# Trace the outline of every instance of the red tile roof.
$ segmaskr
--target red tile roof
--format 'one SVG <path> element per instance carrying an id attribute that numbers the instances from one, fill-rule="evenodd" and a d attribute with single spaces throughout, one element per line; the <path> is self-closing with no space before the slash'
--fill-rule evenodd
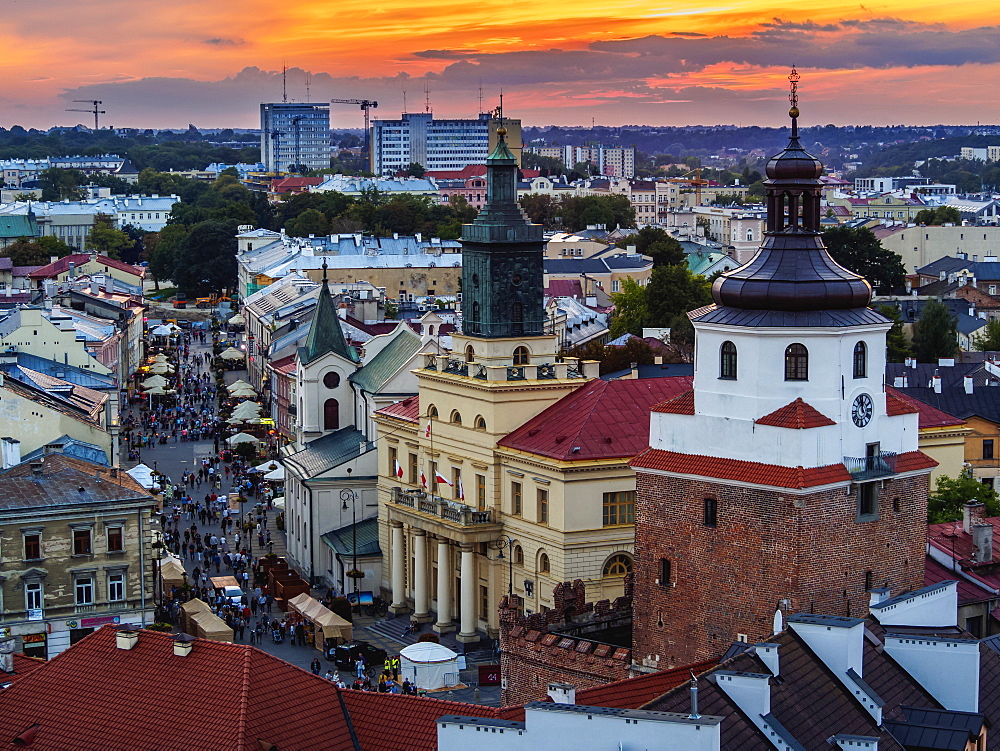
<path id="1" fill-rule="evenodd" d="M 650 448 L 632 460 L 631 464 L 634 468 L 666 471 L 674 473 L 696 475 L 718 479 L 779 487 L 802 489 L 836 483 L 850 482 L 851 476 L 843 464 L 835 464 L 817 468 L 786 467 L 755 462 L 708 456 L 685 454 Z"/>
<path id="2" fill-rule="evenodd" d="M 576 700 L 577 705 L 626 709 L 637 709 L 690 680 L 691 671 L 698 675 L 717 666 L 719 660 L 709 660 L 690 665 L 613 682 L 577 691 Z"/>
<path id="3" fill-rule="evenodd" d="M 663 402 L 655 405 L 651 408 L 651 412 L 694 415 L 695 411 L 693 388 L 682 393 Z"/>
<path id="4" fill-rule="evenodd" d="M 413 396 L 401 401 L 380 409 L 375 412 L 375 414 L 387 416 L 413 423 L 418 423 L 420 418 L 419 396 Z"/>
<path id="5" fill-rule="evenodd" d="M 1000 590 L 1000 571 L 995 570 L 1000 559 L 1000 534 L 994 534 L 992 562 L 977 563 L 972 560 L 974 551 L 972 536 L 964 532 L 962 521 L 929 525 L 927 533 L 930 545 L 945 553 L 948 557 L 957 561 L 966 575 L 985 586 Z M 994 530 L 1000 530 L 1000 517 L 985 517 L 982 522 L 994 525 Z M 961 576 L 950 576 L 960 581 Z"/>
<path id="6" fill-rule="evenodd" d="M 48 278 L 56 276 L 68 270 L 70 262 L 74 262 L 77 268 L 91 259 L 91 254 L 82 253 L 80 254 L 71 254 L 63 257 L 52 263 L 37 268 L 28 275 L 31 278 Z M 142 278 L 145 273 L 144 269 L 101 255 L 96 255 L 96 263 L 123 271 Z"/>
<path id="7" fill-rule="evenodd" d="M 562 280 L 556 279 L 552 279 L 544 289 L 544 295 L 551 297 L 562 297 L 583 298 L 581 279 L 566 279 Z"/>
<path id="8" fill-rule="evenodd" d="M 775 411 L 756 420 L 756 424 L 793 429 L 807 429 L 837 424 L 800 398 L 798 398 L 789 404 Z"/>
<path id="9" fill-rule="evenodd" d="M 900 454 L 896 457 L 894 468 L 895 472 L 899 473 L 930 469 L 937 466 L 938 462 L 920 451 L 913 451 Z"/>
<path id="10" fill-rule="evenodd" d="M 945 581 L 958 581 L 957 590 L 960 604 L 983 601 L 993 599 L 997 596 L 983 587 L 964 578 L 961 571 L 954 571 L 927 555 L 925 559 L 925 568 L 924 585 L 928 586 Z"/>
<path id="11" fill-rule="evenodd" d="M 649 417 L 651 406 L 690 387 L 691 376 L 608 381 L 592 380 L 561 399 L 498 442 L 500 446 L 565 461 L 624 458 L 632 457 L 647 447 L 649 442 Z"/>
<path id="12" fill-rule="evenodd" d="M 270 361 L 269 366 L 274 371 L 287 375 L 295 372 L 295 362 L 296 356 L 293 354 L 276 360 Z"/>
<path id="13" fill-rule="evenodd" d="M 430 170 L 425 173 L 425 177 L 431 177 L 437 179 L 467 179 L 473 177 L 482 176 L 486 176 L 486 166 L 481 164 L 476 165 L 468 165 L 460 170 Z M 531 179 L 540 175 L 540 170 L 536 169 L 520 169 L 521 177 L 518 179 Z"/>
<path id="14" fill-rule="evenodd" d="M 45 664 L 45 660 L 40 658 L 30 657 L 20 653 L 13 653 L 13 673 L 6 673 L 0 669 L 0 683 L 10 683 L 24 677 Z"/>
<path id="15" fill-rule="evenodd" d="M 279 179 L 272 180 L 271 185 L 271 191 L 275 193 L 287 192 L 294 189 L 318 185 L 324 181 L 323 177 L 292 176 Z"/>
<path id="16" fill-rule="evenodd" d="M 919 416 L 919 429 L 965 425 L 964 420 L 949 414 L 914 397 L 903 393 L 891 387 L 886 387 L 886 403 L 887 413 L 892 416 L 917 412 Z"/>

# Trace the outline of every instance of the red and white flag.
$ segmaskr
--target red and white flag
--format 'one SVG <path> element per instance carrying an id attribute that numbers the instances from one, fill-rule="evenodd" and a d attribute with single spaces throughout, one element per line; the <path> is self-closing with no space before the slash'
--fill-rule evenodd
<path id="1" fill-rule="evenodd" d="M 404 474 L 403 469 L 401 465 L 398 460 L 394 460 L 394 471 L 397 478 L 402 479 Z"/>
<path id="2" fill-rule="evenodd" d="M 458 495 L 460 500 L 464 502 L 465 498 L 464 493 L 464 489 L 461 477 L 458 477 Z"/>
<path id="3" fill-rule="evenodd" d="M 431 422 L 432 421 L 428 420 L 425 431 L 425 438 L 430 438 L 431 434 Z"/>
<path id="4" fill-rule="evenodd" d="M 435 471 L 435 483 L 443 483 L 451 486 L 454 484 L 447 479 L 439 471 Z"/>
<path id="5" fill-rule="evenodd" d="M 420 476 L 420 481 L 422 486 L 426 491 L 427 487 L 427 480 L 425 475 L 423 469 L 421 469 Z"/>

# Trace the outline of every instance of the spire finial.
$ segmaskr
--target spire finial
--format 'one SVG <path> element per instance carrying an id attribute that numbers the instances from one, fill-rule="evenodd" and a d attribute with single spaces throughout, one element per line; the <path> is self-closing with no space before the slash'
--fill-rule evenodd
<path id="1" fill-rule="evenodd" d="M 324 286 L 328 285 L 327 271 L 328 267 L 327 259 L 324 257 L 322 265 L 323 274 L 322 278 L 322 282 Z"/>
<path id="2" fill-rule="evenodd" d="M 496 108 L 494 114 L 495 119 L 499 122 L 497 133 L 500 140 L 504 140 L 507 130 L 504 124 L 503 113 L 503 91 L 501 87 L 499 97 L 499 104 Z"/>
<path id="3" fill-rule="evenodd" d="M 797 137 L 797 119 L 799 115 L 797 87 L 801 77 L 793 64 L 791 71 L 787 79 L 790 83 L 789 100 L 790 104 L 789 115 L 792 120 L 792 138 Z"/>

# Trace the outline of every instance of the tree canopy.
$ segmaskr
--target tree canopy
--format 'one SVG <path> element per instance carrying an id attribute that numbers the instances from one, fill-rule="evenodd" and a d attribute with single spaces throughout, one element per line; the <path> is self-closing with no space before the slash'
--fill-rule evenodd
<path id="1" fill-rule="evenodd" d="M 958 348 L 957 335 L 957 320 L 944 303 L 937 300 L 928 300 L 913 328 L 913 346 L 917 359 L 921 362 L 935 362 L 939 359 L 953 357 Z"/>
<path id="2" fill-rule="evenodd" d="M 86 249 L 114 259 L 122 259 L 123 253 L 133 247 L 135 242 L 127 233 L 114 227 L 115 220 L 113 216 L 99 213 L 95 217 L 95 222 L 86 238 L 85 245 Z"/>
<path id="3" fill-rule="evenodd" d="M 174 266 L 173 279 L 179 290 L 191 297 L 204 292 L 215 292 L 235 287 L 237 277 L 235 225 L 224 221 L 208 220 L 194 225 L 176 252 Z"/>
<path id="4" fill-rule="evenodd" d="M 980 333 L 974 336 L 972 340 L 973 347 L 978 351 L 988 351 L 993 352 L 1000 351 L 1000 320 L 994 319 L 990 319 Z"/>
<path id="5" fill-rule="evenodd" d="M 61 240 L 54 236 L 43 236 L 41 237 L 29 238 L 25 237 L 19 238 L 5 248 L 0 249 L 0 257 L 9 257 L 14 266 L 39 266 L 48 264 L 53 256 L 61 258 L 71 253 L 72 249 Z"/>
<path id="6" fill-rule="evenodd" d="M 653 260 L 654 266 L 675 265 L 686 263 L 685 255 L 679 241 L 660 227 L 646 227 L 618 242 L 617 247 L 624 248 L 634 245 L 637 253 L 650 256 Z"/>
<path id="7" fill-rule="evenodd" d="M 895 252 L 885 249 L 871 230 L 867 228 L 853 228 L 842 226 L 827 228 L 823 233 L 824 242 L 834 260 L 846 268 L 866 278 L 878 293 L 885 294 L 904 285 L 906 271 L 901 257 Z"/>
<path id="8" fill-rule="evenodd" d="M 972 500 L 986 504 L 984 515 L 988 517 L 1000 515 L 1000 500 L 995 489 L 983 483 L 965 472 L 954 478 L 944 475 L 937 478 L 935 490 L 928 497 L 928 522 L 933 524 L 962 519 L 964 505 Z"/>
<path id="9" fill-rule="evenodd" d="M 894 305 L 884 304 L 877 307 L 879 312 L 893 321 L 892 325 L 887 335 L 887 362 L 903 362 L 913 354 L 912 347 L 903 330 L 903 325 L 898 308 Z"/>
<path id="10" fill-rule="evenodd" d="M 916 224 L 930 225 L 957 224 L 961 224 L 961 214 L 955 207 L 949 206 L 940 206 L 932 209 L 924 209 L 918 212 L 914 218 Z"/>

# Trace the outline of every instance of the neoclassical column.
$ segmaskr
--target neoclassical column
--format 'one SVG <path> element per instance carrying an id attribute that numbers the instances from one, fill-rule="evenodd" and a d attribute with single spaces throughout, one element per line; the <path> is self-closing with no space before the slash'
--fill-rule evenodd
<path id="1" fill-rule="evenodd" d="M 461 629 L 456 638 L 461 642 L 477 642 L 480 637 L 476 630 L 477 619 L 476 596 L 477 579 L 473 547 L 463 543 L 461 550 Z"/>
<path id="2" fill-rule="evenodd" d="M 414 568 L 414 611 L 412 619 L 418 622 L 427 622 L 431 620 L 429 612 L 429 599 L 427 569 L 427 543 L 425 530 L 419 529 L 413 529 Z"/>
<path id="3" fill-rule="evenodd" d="M 390 542 L 391 552 L 391 573 L 392 603 L 390 607 L 394 613 L 400 613 L 407 609 L 405 582 L 404 529 L 401 522 L 393 521 L 391 525 L 391 538 Z"/>
<path id="4" fill-rule="evenodd" d="M 452 620 L 451 584 L 452 578 L 451 544 L 447 538 L 439 537 L 437 552 L 437 609 L 438 619 L 433 628 L 438 633 L 448 633 L 455 629 Z"/>

